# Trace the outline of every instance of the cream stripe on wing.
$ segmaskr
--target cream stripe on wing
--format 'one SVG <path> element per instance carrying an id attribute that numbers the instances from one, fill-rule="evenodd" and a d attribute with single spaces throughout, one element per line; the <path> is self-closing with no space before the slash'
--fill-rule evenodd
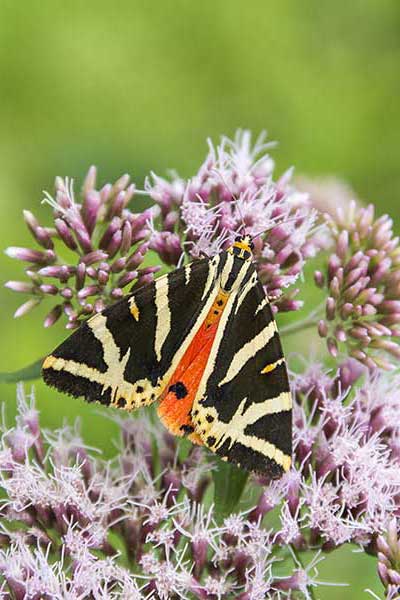
<path id="1" fill-rule="evenodd" d="M 256 310 L 255 315 L 256 315 L 261 311 L 268 305 L 270 304 L 269 301 L 268 297 L 266 296 L 259 305 Z"/>
<path id="2" fill-rule="evenodd" d="M 257 273 L 255 272 L 250 278 L 241 291 L 236 305 L 235 313 L 236 315 L 241 305 L 252 288 L 257 284 L 258 280 Z"/>
<path id="3" fill-rule="evenodd" d="M 191 269 L 192 264 L 187 264 L 184 269 L 185 277 L 185 285 L 188 285 L 190 281 Z"/>
<path id="4" fill-rule="evenodd" d="M 161 361 L 161 355 L 162 347 L 169 333 L 171 325 L 171 312 L 169 306 L 168 290 L 169 290 L 168 278 L 161 278 L 155 280 L 155 296 L 156 314 L 157 322 L 156 320 L 155 341 L 155 351 L 158 361 Z"/>
<path id="5" fill-rule="evenodd" d="M 273 320 L 251 340 L 242 346 L 242 347 L 235 355 L 230 363 L 228 371 L 223 380 L 219 382 L 219 387 L 232 380 L 240 371 L 248 361 L 255 356 L 258 351 L 267 345 L 277 330 L 276 324 Z"/>
<path id="6" fill-rule="evenodd" d="M 227 253 L 226 261 L 221 274 L 220 283 L 221 287 L 224 289 L 232 269 L 234 262 L 234 255 Z"/>
<path id="7" fill-rule="evenodd" d="M 91 329 L 94 335 L 101 343 L 103 350 L 103 357 L 104 361 L 110 370 L 112 368 L 117 371 L 122 371 L 118 374 L 123 380 L 124 370 L 129 357 L 130 349 L 129 347 L 123 358 L 120 360 L 120 349 L 116 344 L 113 336 L 107 326 L 107 319 L 103 314 L 99 313 L 87 322 L 88 327 Z"/>
<path id="8" fill-rule="evenodd" d="M 215 276 L 219 262 L 220 259 L 218 255 L 208 262 L 208 274 L 201 300 L 204 300 L 213 284 L 215 279 Z"/>
<path id="9" fill-rule="evenodd" d="M 72 375 L 79 377 L 83 377 L 90 382 L 99 384 L 103 386 L 102 394 L 109 389 L 111 393 L 111 403 L 117 406 L 119 398 L 123 398 L 126 402 L 125 409 L 130 410 L 139 406 L 145 406 L 152 403 L 154 399 L 162 393 L 161 383 L 153 386 L 149 380 L 145 379 L 139 380 L 132 384 L 123 379 L 116 379 L 115 372 L 122 372 L 118 365 L 109 366 L 108 370 L 104 374 L 96 369 L 70 359 L 64 359 L 50 355 L 45 360 L 43 364 L 43 369 L 51 368 L 56 371 L 68 372 Z M 138 387 L 142 389 L 141 393 L 136 392 Z M 154 398 L 150 398 L 152 393 L 154 393 Z"/>
<path id="10" fill-rule="evenodd" d="M 207 414 L 213 416 L 214 420 L 207 433 L 207 439 L 210 437 L 215 438 L 215 443 L 209 447 L 213 449 L 218 449 L 224 444 L 226 440 L 229 440 L 229 446 L 228 450 L 232 449 L 233 444 L 238 443 L 261 453 L 269 458 L 274 460 L 286 470 L 290 467 L 290 457 L 286 455 L 272 443 L 256 436 L 245 434 L 246 427 L 255 423 L 261 418 L 266 415 L 291 410 L 292 406 L 292 400 L 290 392 L 283 392 L 278 396 L 259 403 L 253 403 L 245 410 L 247 398 L 243 399 L 238 408 L 228 423 L 218 420 L 218 413 L 214 407 L 206 407 Z"/>
<path id="11" fill-rule="evenodd" d="M 217 355 L 224 333 L 227 324 L 229 320 L 238 291 L 240 284 L 246 273 L 246 269 L 243 269 L 239 272 L 237 281 L 238 285 L 238 288 L 229 293 L 228 299 L 219 322 L 217 330 L 207 363 L 205 368 L 199 385 L 196 394 L 193 404 L 193 409 L 197 408 L 201 411 L 202 409 L 198 403 L 203 396 L 205 392 L 208 380 L 210 375 L 214 369 Z M 218 289 L 216 285 L 216 292 L 218 293 Z"/>

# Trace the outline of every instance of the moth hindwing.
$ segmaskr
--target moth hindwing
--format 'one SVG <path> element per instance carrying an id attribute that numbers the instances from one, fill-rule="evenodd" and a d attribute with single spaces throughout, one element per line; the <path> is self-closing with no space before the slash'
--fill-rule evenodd
<path id="1" fill-rule="evenodd" d="M 291 452 L 291 399 L 286 368 L 278 333 L 269 303 L 251 260 L 251 251 L 245 238 L 211 259 L 202 259 L 174 271 L 141 288 L 88 320 L 50 355 L 43 362 L 43 376 L 46 383 L 74 396 L 83 396 L 88 400 L 130 410 L 158 401 L 158 414 L 165 425 L 176 435 L 187 435 L 194 443 L 203 444 L 226 460 L 234 462 L 246 469 L 277 477 L 290 468 Z"/>

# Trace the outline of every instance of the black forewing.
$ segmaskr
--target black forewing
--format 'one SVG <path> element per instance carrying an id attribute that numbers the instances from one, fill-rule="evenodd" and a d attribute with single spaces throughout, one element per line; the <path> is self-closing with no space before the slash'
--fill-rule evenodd
<path id="1" fill-rule="evenodd" d="M 270 305 L 264 301 L 266 297 L 261 283 L 257 282 L 247 295 L 235 315 L 235 309 L 241 295 L 238 294 L 225 328 L 216 358 L 215 365 L 208 379 L 204 398 L 199 400 L 198 407 L 201 424 L 198 428 L 204 442 L 214 451 L 224 458 L 252 471 L 262 472 L 276 478 L 282 474 L 283 468 L 268 456 L 264 451 L 260 452 L 247 444 L 236 440 L 236 435 L 234 419 L 237 411 L 245 412 L 252 406 L 277 397 L 283 392 L 289 392 L 289 382 L 278 332 L 276 330 L 268 342 L 260 347 L 253 357 L 245 361 L 233 379 L 221 385 L 235 356 L 243 347 L 251 341 L 274 320 Z M 258 418 L 245 427 L 243 432 L 246 436 L 270 443 L 287 456 L 291 456 L 292 447 L 291 418 L 291 410 L 284 410 L 268 414 L 260 414 Z M 266 366 L 278 363 L 270 372 L 262 373 Z M 222 430 L 226 434 L 219 439 L 218 435 Z"/>
<path id="2" fill-rule="evenodd" d="M 170 311 L 170 330 L 163 346 L 161 361 L 157 359 L 155 348 L 155 333 L 157 325 L 157 308 L 155 302 L 155 282 L 142 287 L 133 294 L 128 295 L 84 324 L 57 348 L 44 363 L 43 376 L 46 383 L 75 396 L 83 396 L 90 401 L 96 400 L 106 404 L 112 403 L 125 408 L 134 408 L 138 406 L 148 404 L 156 399 L 161 391 L 159 383 L 170 365 L 174 355 L 182 343 L 189 328 L 193 326 L 201 310 L 203 293 L 210 267 L 210 260 L 204 259 L 191 263 L 189 275 L 186 267 L 179 268 L 165 276 L 167 298 L 165 304 L 166 310 Z M 111 344 L 115 344 L 117 361 L 128 359 L 119 383 L 117 395 L 105 382 L 113 370 L 106 350 Z M 93 326 L 96 318 L 104 324 L 107 331 L 103 330 L 107 339 L 100 340 L 94 335 Z M 130 302 L 133 297 L 137 310 L 137 319 L 132 315 Z M 124 391 L 124 385 L 126 390 L 130 390 L 130 404 L 125 397 L 128 392 Z M 135 389 L 131 387 L 139 383 Z M 66 361 L 63 368 L 62 361 Z"/>

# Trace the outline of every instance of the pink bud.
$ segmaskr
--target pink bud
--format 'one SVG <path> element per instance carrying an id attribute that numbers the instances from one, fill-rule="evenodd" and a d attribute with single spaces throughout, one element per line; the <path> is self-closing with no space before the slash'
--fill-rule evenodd
<path id="1" fill-rule="evenodd" d="M 353 313 L 354 309 L 354 308 L 353 304 L 349 303 L 345 303 L 342 307 L 340 311 L 340 314 L 342 319 L 345 320 Z"/>
<path id="2" fill-rule="evenodd" d="M 47 253 L 31 249 L 19 247 L 9 247 L 5 250 L 5 254 L 12 258 L 37 264 L 46 264 L 49 262 Z"/>
<path id="3" fill-rule="evenodd" d="M 400 311 L 400 300 L 384 300 L 379 306 L 379 311 L 382 313 L 399 313 Z"/>
<path id="4" fill-rule="evenodd" d="M 88 193 L 90 191 L 94 190 L 96 183 L 97 174 L 97 170 L 95 166 L 93 164 L 89 169 L 83 183 L 82 190 L 82 191 L 84 195 Z"/>
<path id="5" fill-rule="evenodd" d="M 326 318 L 329 320 L 334 320 L 335 317 L 336 305 L 334 298 L 330 297 L 328 297 L 326 301 Z"/>
<path id="6" fill-rule="evenodd" d="M 117 273 L 122 271 L 125 267 L 128 268 L 127 258 L 125 257 L 120 257 L 113 262 L 111 266 L 111 272 L 113 273 Z"/>
<path id="7" fill-rule="evenodd" d="M 68 225 L 64 220 L 60 218 L 55 218 L 54 222 L 56 229 L 60 237 L 64 243 L 67 247 L 74 251 L 78 248 L 75 240 Z"/>
<path id="8" fill-rule="evenodd" d="M 338 348 L 337 343 L 335 339 L 330 337 L 330 338 L 327 339 L 327 347 L 330 354 L 335 358 L 337 357 L 338 353 Z"/>
<path id="9" fill-rule="evenodd" d="M 126 254 L 129 250 L 131 246 L 132 236 L 132 229 L 131 225 L 129 221 L 125 221 L 122 230 L 122 237 L 120 250 L 121 254 Z"/>
<path id="10" fill-rule="evenodd" d="M 115 195 L 126 188 L 129 183 L 130 179 L 130 177 L 128 174 L 124 174 L 116 181 L 112 187 L 112 194 Z"/>
<path id="11" fill-rule="evenodd" d="M 97 277 L 100 284 L 102 285 L 106 285 L 109 279 L 109 273 L 100 269 L 99 269 L 97 273 Z"/>
<path id="12" fill-rule="evenodd" d="M 100 290 L 99 290 L 98 286 L 94 285 L 90 285 L 83 288 L 79 291 L 77 295 L 79 299 L 84 299 L 92 295 L 98 294 Z"/>
<path id="13" fill-rule="evenodd" d="M 34 287 L 31 283 L 16 281 L 8 281 L 3 285 L 7 288 L 20 293 L 33 293 L 34 289 Z"/>
<path id="14" fill-rule="evenodd" d="M 110 242 L 115 232 L 121 228 L 122 222 L 119 217 L 114 217 L 107 228 L 99 242 L 99 247 L 102 249 L 106 249 Z"/>
<path id="15" fill-rule="evenodd" d="M 349 236 L 348 231 L 344 230 L 340 234 L 337 241 L 336 249 L 336 253 L 339 257 L 339 258 L 343 259 L 347 256 L 346 255 L 349 250 Z"/>
<path id="16" fill-rule="evenodd" d="M 108 254 L 105 252 L 101 250 L 96 250 L 89 253 L 82 257 L 82 262 L 86 264 L 88 266 L 100 261 L 102 261 L 108 258 Z"/>
<path id="17" fill-rule="evenodd" d="M 112 184 L 108 183 L 107 182 L 100 190 L 100 195 L 101 201 L 102 203 L 106 203 L 109 199 L 111 192 L 112 188 Z"/>
<path id="18" fill-rule="evenodd" d="M 121 230 L 117 230 L 113 235 L 106 249 L 108 253 L 110 258 L 113 258 L 118 251 L 120 247 L 122 239 L 122 232 Z"/>
<path id="19" fill-rule="evenodd" d="M 53 325 L 60 317 L 62 313 L 62 305 L 57 305 L 49 312 L 44 321 L 44 327 L 47 328 Z"/>
<path id="20" fill-rule="evenodd" d="M 58 289 L 55 285 L 49 284 L 41 284 L 39 287 L 40 291 L 44 293 L 44 294 L 55 295 L 58 293 Z"/>
<path id="21" fill-rule="evenodd" d="M 318 330 L 319 336 L 323 338 L 327 336 L 328 334 L 328 326 L 325 320 L 320 320 L 318 324 Z"/>
<path id="22" fill-rule="evenodd" d="M 96 313 L 99 313 L 103 311 L 105 307 L 104 302 L 101 298 L 100 298 L 96 300 L 94 304 L 94 309 Z"/>
<path id="23" fill-rule="evenodd" d="M 118 299 L 122 298 L 124 294 L 122 289 L 120 288 L 116 288 L 112 290 L 111 295 L 114 299 Z"/>
<path id="24" fill-rule="evenodd" d="M 86 228 L 83 224 L 77 224 L 74 228 L 75 234 L 79 244 L 85 253 L 91 253 L 93 249 L 91 241 L 90 236 Z"/>
<path id="25" fill-rule="evenodd" d="M 125 190 L 120 190 L 117 194 L 111 203 L 107 216 L 108 220 L 116 216 L 121 216 L 122 212 L 126 205 L 126 194 Z"/>
<path id="26" fill-rule="evenodd" d="M 79 290 L 83 287 L 85 280 L 86 271 L 86 267 L 84 263 L 80 262 L 77 266 L 76 271 L 76 289 Z"/>
<path id="27" fill-rule="evenodd" d="M 72 273 L 72 269 L 65 265 L 60 266 L 54 266 L 44 267 L 39 270 L 38 274 L 43 277 L 54 277 L 59 279 L 62 281 L 67 281 L 69 277 L 71 277 Z"/>
<path id="28" fill-rule="evenodd" d="M 388 577 L 392 585 L 399 586 L 400 584 L 400 574 L 396 571 L 393 569 L 388 569 L 387 574 Z"/>
<path id="29" fill-rule="evenodd" d="M 315 271 L 314 274 L 314 280 L 317 287 L 322 288 L 324 287 L 325 279 L 325 278 L 322 272 L 320 271 Z"/>
<path id="30" fill-rule="evenodd" d="M 72 289 L 68 287 L 66 287 L 60 291 L 60 294 L 63 298 L 68 299 L 68 300 L 72 298 L 74 294 Z"/>
<path id="31" fill-rule="evenodd" d="M 138 275 L 138 271 L 130 271 L 121 276 L 117 281 L 117 285 L 122 288 L 129 284 L 130 283 L 135 279 L 136 279 Z"/>
<path id="32" fill-rule="evenodd" d="M 347 336 L 345 331 L 342 326 L 337 326 L 335 329 L 335 336 L 338 341 L 343 343 L 346 342 L 347 338 Z"/>
<path id="33" fill-rule="evenodd" d="M 14 314 L 14 318 L 18 318 L 27 314 L 34 308 L 39 305 L 41 300 L 40 299 L 32 298 L 23 304 L 16 310 Z"/>

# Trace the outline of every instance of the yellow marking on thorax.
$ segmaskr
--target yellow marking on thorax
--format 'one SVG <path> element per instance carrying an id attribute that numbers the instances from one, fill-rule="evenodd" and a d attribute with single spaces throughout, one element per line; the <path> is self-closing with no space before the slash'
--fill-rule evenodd
<path id="1" fill-rule="evenodd" d="M 245 251 L 251 252 L 251 248 L 250 248 L 249 244 L 240 241 L 236 241 L 235 243 L 234 241 L 233 247 L 239 248 Z"/>
<path id="2" fill-rule="evenodd" d="M 131 298 L 129 302 L 130 306 L 130 311 L 133 316 L 137 322 L 139 319 L 139 313 L 140 315 L 139 309 L 137 306 L 134 298 Z"/>
<path id="3" fill-rule="evenodd" d="M 267 363 L 267 365 L 262 369 L 261 374 L 266 374 L 272 371 L 278 366 L 284 362 L 284 358 L 281 358 L 276 361 L 277 362 L 271 363 Z"/>
<path id="4" fill-rule="evenodd" d="M 205 320 L 206 328 L 210 327 L 213 323 L 219 319 L 226 305 L 227 301 L 229 297 L 229 293 L 221 289 L 215 299 L 213 303 Z"/>

